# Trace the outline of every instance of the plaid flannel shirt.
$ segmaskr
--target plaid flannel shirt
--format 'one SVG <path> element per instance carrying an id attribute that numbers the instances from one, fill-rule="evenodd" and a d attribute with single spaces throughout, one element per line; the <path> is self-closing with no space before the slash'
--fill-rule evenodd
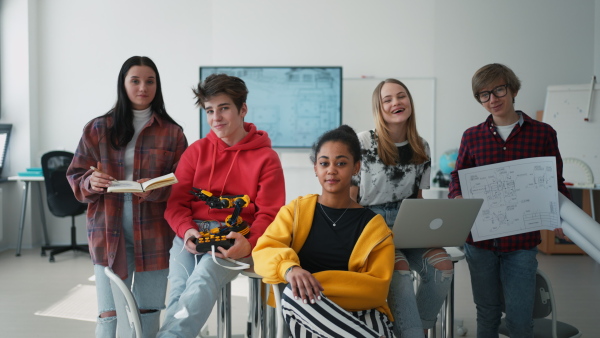
<path id="1" fill-rule="evenodd" d="M 90 166 L 96 166 L 101 162 L 102 170 L 117 179 L 124 179 L 125 173 L 124 159 L 125 155 L 125 147 L 117 150 L 111 146 L 106 136 L 107 126 L 112 123 L 112 118 L 103 116 L 90 121 L 84 128 L 84 132 L 67 173 L 67 177 L 78 201 L 88 203 L 87 218 L 87 234 L 93 263 L 112 267 L 115 272 L 124 279 L 127 275 L 125 249 L 122 224 L 123 193 L 100 193 L 91 189 L 90 181 L 91 173 Z M 133 195 L 132 207 L 134 236 L 135 266 L 136 271 L 151 271 L 169 268 L 169 254 L 174 234 L 164 217 L 164 213 L 171 186 L 153 190 L 145 199 Z M 133 179 L 152 178 L 174 172 L 180 158 L 187 146 L 187 141 L 180 127 L 161 119 L 154 113 L 150 120 L 144 127 L 139 136 L 135 147 Z"/>
<path id="2" fill-rule="evenodd" d="M 497 132 L 491 113 L 485 122 L 466 130 L 463 135 L 455 168 L 451 174 L 452 178 L 449 189 L 449 198 L 453 198 L 462 194 L 457 170 L 520 159 L 545 156 L 552 156 L 556 157 L 558 189 L 564 196 L 571 197 L 564 183 L 562 159 L 558 147 L 556 131 L 549 125 L 532 119 L 522 111 L 517 111 L 521 118 L 505 142 Z M 515 235 L 475 242 L 470 234 L 467 240 L 468 243 L 480 248 L 497 251 L 508 252 L 523 249 L 530 249 L 538 245 L 541 241 L 539 230 Z"/>

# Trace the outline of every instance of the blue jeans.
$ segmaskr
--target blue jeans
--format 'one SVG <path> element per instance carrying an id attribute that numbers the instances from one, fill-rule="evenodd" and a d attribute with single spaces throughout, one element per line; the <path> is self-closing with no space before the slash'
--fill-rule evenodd
<path id="1" fill-rule="evenodd" d="M 415 295 L 413 279 L 410 271 L 397 270 L 393 273 L 388 296 L 388 303 L 394 317 L 394 335 L 405 338 L 423 337 L 423 330 L 432 328 L 436 324 L 437 316 L 450 288 L 454 270 L 438 270 L 433 266 L 439 262 L 450 258 L 445 254 L 438 254 L 426 258 L 425 255 L 432 249 L 424 248 L 422 249 L 410 249 L 396 250 L 396 262 L 403 260 L 407 262 L 410 269 L 417 272 L 421 278 Z M 383 216 L 387 225 L 392 228 L 397 215 L 400 203 L 388 203 L 379 205 L 369 206 L 371 210 Z"/>
<path id="2" fill-rule="evenodd" d="M 163 324 L 157 337 L 196 337 L 212 311 L 222 287 L 231 281 L 239 274 L 240 270 L 231 270 L 220 266 L 214 263 L 211 255 L 206 254 L 200 255 L 193 255 L 185 250 L 182 238 L 175 236 L 170 253 L 170 267 L 169 278 L 170 284 L 169 299 Z M 231 266 L 235 265 L 224 260 L 217 258 L 220 264 Z M 250 263 L 252 259 L 248 257 L 237 261 Z"/>
<path id="3" fill-rule="evenodd" d="M 506 318 L 506 323 L 512 337 L 526 338 L 533 337 L 533 309 L 535 293 L 536 273 L 538 263 L 536 258 L 537 248 L 507 252 L 498 252 L 479 248 L 465 243 L 465 253 L 470 272 L 474 300 L 477 312 L 477 338 L 499 337 L 498 330 L 502 313 L 502 298 L 504 298 Z"/>
<path id="4" fill-rule="evenodd" d="M 165 308 L 168 269 L 143 272 L 135 272 L 132 219 L 132 204 L 131 194 L 125 194 L 125 201 L 123 207 L 123 236 L 125 237 L 128 272 L 128 278 L 123 281 L 130 289 L 133 281 L 132 292 L 140 310 L 157 310 L 155 311 L 141 314 L 142 331 L 145 337 L 155 337 L 160 324 L 160 310 Z M 119 337 L 132 337 L 133 332 L 130 327 L 125 308 L 126 301 L 118 288 L 112 289 L 110 282 L 104 271 L 104 266 L 95 264 L 94 268 L 99 314 L 116 310 L 117 316 L 98 318 L 96 329 L 96 338 L 114 338 L 118 333 Z"/>

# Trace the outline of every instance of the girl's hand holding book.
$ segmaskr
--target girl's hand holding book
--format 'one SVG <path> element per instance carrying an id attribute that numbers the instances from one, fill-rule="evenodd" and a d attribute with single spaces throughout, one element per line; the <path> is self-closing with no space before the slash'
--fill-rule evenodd
<path id="1" fill-rule="evenodd" d="M 95 167 L 91 166 L 90 167 L 93 171 L 91 175 L 90 181 L 90 185 L 93 191 L 104 192 L 110 186 L 113 181 L 118 182 L 113 177 L 103 172 L 99 169 Z M 100 163 L 98 163 L 98 167 L 100 167 Z"/>
<path id="2" fill-rule="evenodd" d="M 134 192 L 133 195 L 137 196 L 143 199 L 145 199 L 150 193 L 150 191 L 147 191 L 143 192 Z M 150 180 L 150 178 L 145 178 L 137 180 L 138 183 L 143 183 Z"/>

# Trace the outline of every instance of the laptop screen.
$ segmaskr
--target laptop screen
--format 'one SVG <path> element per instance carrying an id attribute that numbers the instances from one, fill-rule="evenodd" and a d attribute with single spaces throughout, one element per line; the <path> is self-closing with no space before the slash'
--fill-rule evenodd
<path id="1" fill-rule="evenodd" d="M 6 154 L 8 150 L 8 145 L 10 137 L 10 133 L 12 128 L 12 124 L 0 124 L 0 176 L 1 174 L 5 164 Z"/>

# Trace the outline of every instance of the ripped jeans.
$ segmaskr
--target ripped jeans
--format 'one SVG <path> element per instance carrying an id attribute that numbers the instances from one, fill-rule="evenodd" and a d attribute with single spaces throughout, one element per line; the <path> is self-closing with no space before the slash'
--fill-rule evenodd
<path id="1" fill-rule="evenodd" d="M 142 328 L 143 336 L 147 338 L 156 336 L 159 328 L 161 310 L 165 308 L 165 301 L 167 286 L 168 269 L 139 272 L 135 271 L 133 231 L 132 194 L 127 192 L 124 196 L 123 215 L 123 235 L 125 239 L 125 253 L 117 253 L 127 255 L 128 278 L 123 281 L 131 289 L 140 310 L 150 310 L 150 312 L 142 313 L 140 317 Z M 94 269 L 99 314 L 117 310 L 117 315 L 97 319 L 95 335 L 98 338 L 133 337 L 133 331 L 129 324 L 125 309 L 126 303 L 122 293 L 117 287 L 113 289 L 109 279 L 104 272 L 104 266 L 95 264 Z"/>
<path id="2" fill-rule="evenodd" d="M 394 317 L 394 333 L 397 337 L 408 338 L 416 337 L 423 338 L 423 329 L 429 329 L 434 326 L 440 309 L 450 289 L 453 276 L 453 269 L 445 270 L 436 269 L 435 265 L 451 260 L 445 252 L 431 253 L 436 248 L 422 248 L 418 249 L 410 249 L 396 250 L 396 263 L 403 261 L 407 263 L 411 270 L 416 272 L 420 277 L 416 294 L 414 288 L 414 280 L 411 271 L 405 270 L 396 270 L 393 274 L 388 297 L 388 303 Z M 400 203 L 387 203 L 368 207 L 374 212 L 382 215 L 390 228 L 393 226 L 399 207 Z"/>

